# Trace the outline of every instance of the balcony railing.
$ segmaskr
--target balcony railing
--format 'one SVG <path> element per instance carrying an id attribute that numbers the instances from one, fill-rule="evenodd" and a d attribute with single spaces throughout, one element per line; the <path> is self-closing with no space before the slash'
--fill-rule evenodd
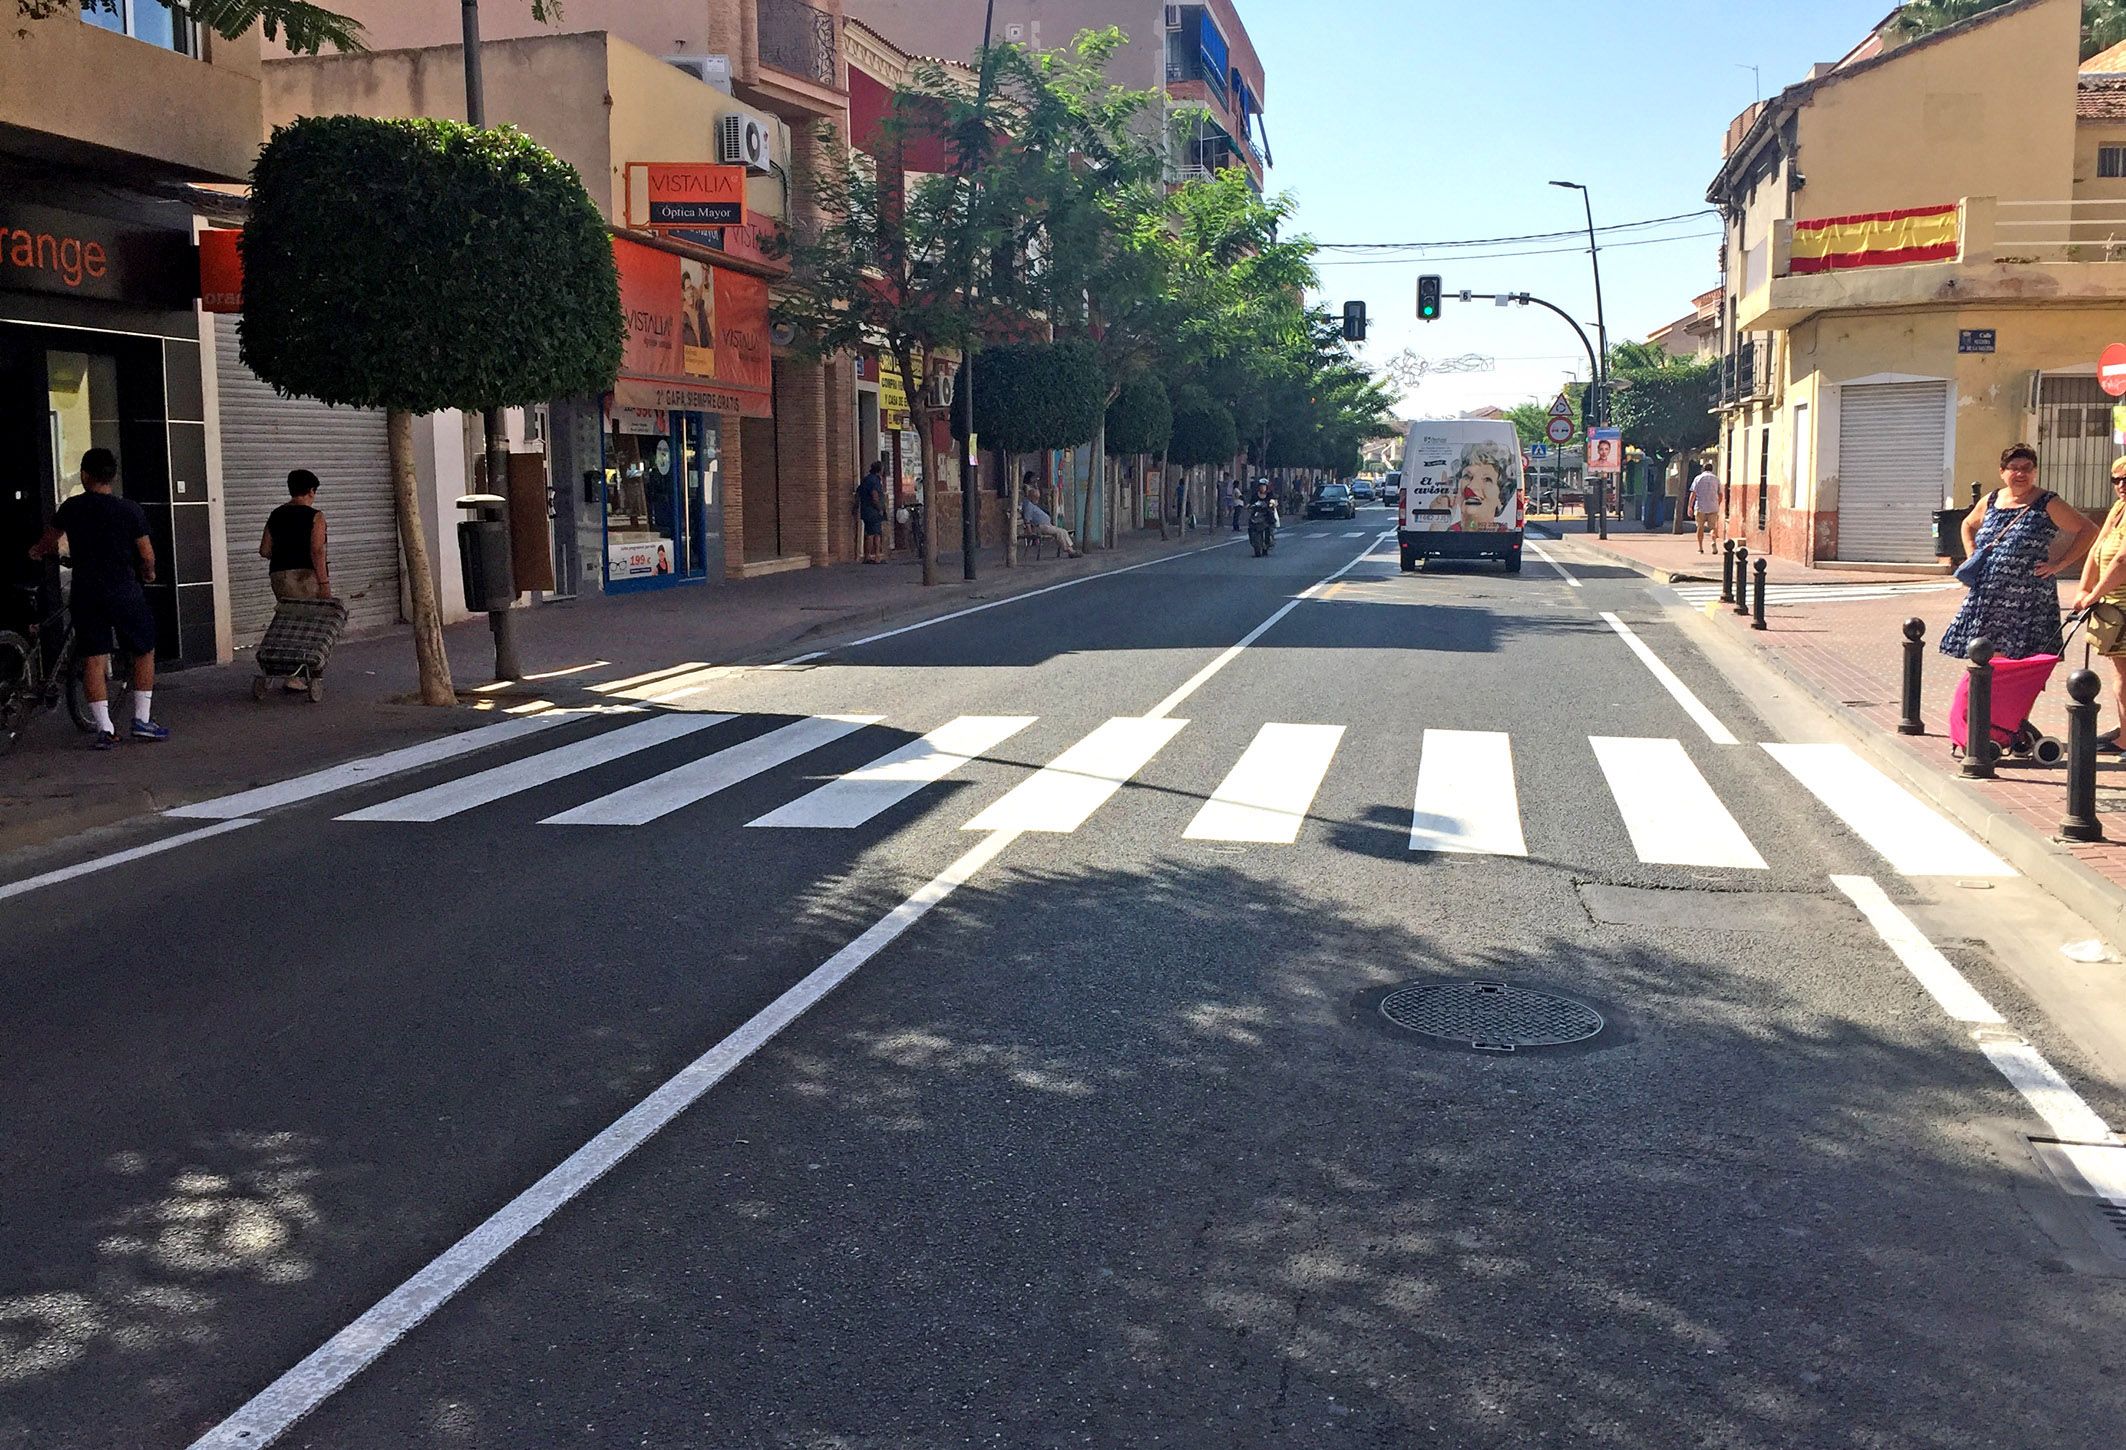
<path id="1" fill-rule="evenodd" d="M 790 75 L 831 88 L 838 84 L 838 36 L 833 16 L 799 0 L 758 0 L 758 46 L 760 63 Z"/>
<path id="2" fill-rule="evenodd" d="M 2126 262 L 2126 201 L 2089 199 L 2061 201 L 1994 201 L 1991 205 L 1991 261 L 2004 264 L 2100 262 Z M 1965 204 L 1967 215 L 1972 209 L 1969 199 Z"/>
<path id="3" fill-rule="evenodd" d="M 1757 347 L 1754 342 L 1743 342 L 1721 359 L 1720 384 L 1720 402 L 1724 405 L 1736 403 L 1753 396 L 1756 390 L 1756 359 Z"/>

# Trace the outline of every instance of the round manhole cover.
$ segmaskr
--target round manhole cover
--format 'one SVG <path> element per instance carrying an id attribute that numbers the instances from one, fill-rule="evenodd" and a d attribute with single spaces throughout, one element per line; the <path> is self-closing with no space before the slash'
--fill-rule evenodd
<path id="1" fill-rule="evenodd" d="M 1379 1004 L 1383 1016 L 1401 1028 L 1482 1051 L 1510 1052 L 1521 1049 L 1560 1046 L 1585 1041 L 1603 1031 L 1604 1018 L 1590 1006 L 1555 995 L 1489 981 L 1416 984 L 1391 991 Z"/>

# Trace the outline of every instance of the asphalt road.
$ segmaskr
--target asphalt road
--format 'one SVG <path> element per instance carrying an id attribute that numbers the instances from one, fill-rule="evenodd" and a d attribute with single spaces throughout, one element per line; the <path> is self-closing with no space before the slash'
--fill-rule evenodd
<path id="1" fill-rule="evenodd" d="M 1397 571 L 1379 512 L 1290 529 L 1267 560 L 1226 548 L 1079 584 L 621 711 L 581 712 L 494 748 L 242 817 L 258 823 L 0 901 L 7 1011 L 0 1025 L 0 1445 L 62 1450 L 214 1444 L 337 1447 L 1578 1446 L 2117 1447 L 2126 1420 L 2126 1271 L 2030 1157 L 2047 1124 L 1831 879 L 1870 878 L 2103 1120 L 2126 1124 L 2126 1094 L 2032 1000 L 1974 923 L 2026 883 L 1900 868 L 1759 743 L 1782 739 L 1678 629 L 1672 595 L 1550 544 L 1567 569 Z M 1481 980 L 1563 995 L 1602 1015 L 1598 1036 L 1556 1051 L 1480 1052 L 1394 1027 L 1380 1009 L 1390 988 Z M 931 783 L 811 793 L 961 719 L 968 760 Z M 1631 630 L 1738 744 L 1717 744 L 1602 613 Z M 1484 851 L 1413 849 L 1413 824 L 1482 844 Z"/>

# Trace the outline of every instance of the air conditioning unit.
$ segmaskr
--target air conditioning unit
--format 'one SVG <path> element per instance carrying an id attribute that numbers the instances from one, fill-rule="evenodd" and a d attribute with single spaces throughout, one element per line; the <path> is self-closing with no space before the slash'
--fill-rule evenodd
<path id="1" fill-rule="evenodd" d="M 1026 37 L 1026 26 L 1022 23 L 1009 23 L 1004 26 L 1004 39 L 1007 44 L 1024 44 Z"/>
<path id="2" fill-rule="evenodd" d="M 753 117 L 739 113 L 731 113 L 720 118 L 717 129 L 717 152 L 719 163 L 727 165 L 742 165 L 750 172 L 766 174 L 772 171 L 771 139 L 767 126 Z"/>
<path id="3" fill-rule="evenodd" d="M 691 55 L 674 55 L 663 57 L 666 63 L 727 94 L 732 90 L 731 62 L 728 54 L 695 54 Z"/>
<path id="4" fill-rule="evenodd" d="M 1164 9 L 1164 26 L 1167 31 L 1179 31 L 1182 27 L 1182 6 L 1175 4 L 1165 4 Z"/>
<path id="5" fill-rule="evenodd" d="M 943 410 L 951 407 L 954 388 L 954 374 L 933 372 L 926 378 L 925 389 L 926 404 L 931 408 Z"/>

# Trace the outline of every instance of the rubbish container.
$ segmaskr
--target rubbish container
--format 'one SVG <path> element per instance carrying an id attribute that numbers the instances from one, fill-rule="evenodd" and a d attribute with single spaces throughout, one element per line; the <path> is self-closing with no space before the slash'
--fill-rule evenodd
<path id="1" fill-rule="evenodd" d="M 457 499 L 456 506 L 468 515 L 457 524 L 462 579 L 467 609 L 477 612 L 508 609 L 515 599 L 505 497 L 492 494 L 472 494 Z"/>
<path id="2" fill-rule="evenodd" d="M 1959 565 L 1966 557 L 1962 533 L 1962 524 L 1968 511 L 1963 509 L 1951 508 L 1935 511 L 1935 546 L 1937 554 L 1948 558 Z"/>

